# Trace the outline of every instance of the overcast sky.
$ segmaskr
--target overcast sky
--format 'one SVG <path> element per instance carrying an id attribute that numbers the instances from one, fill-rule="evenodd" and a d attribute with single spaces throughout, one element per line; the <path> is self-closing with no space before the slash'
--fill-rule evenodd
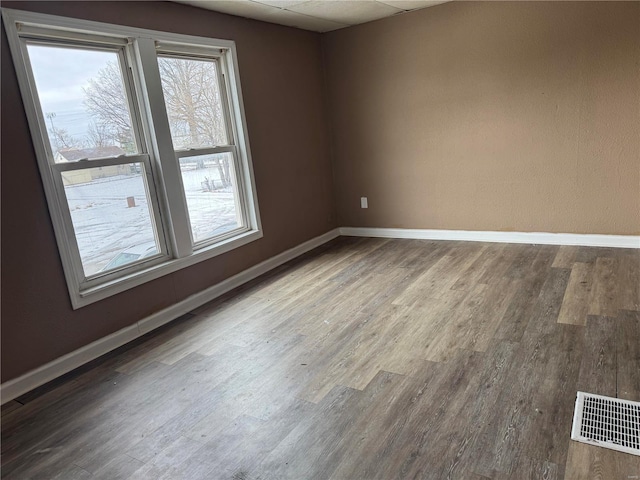
<path id="1" fill-rule="evenodd" d="M 89 80 L 97 75 L 100 69 L 104 68 L 109 61 L 117 61 L 117 54 L 112 52 L 92 51 L 76 49 L 30 45 L 28 49 L 40 99 L 44 112 L 54 112 L 75 109 L 83 107 L 84 94 L 82 88 L 88 86 Z"/>

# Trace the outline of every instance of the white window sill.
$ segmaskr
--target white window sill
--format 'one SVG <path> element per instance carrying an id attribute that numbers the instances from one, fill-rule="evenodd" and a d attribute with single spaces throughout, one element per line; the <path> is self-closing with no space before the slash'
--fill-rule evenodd
<path id="1" fill-rule="evenodd" d="M 238 235 L 198 250 L 189 256 L 177 259 L 172 259 L 120 278 L 77 292 L 70 292 L 72 304 L 74 310 L 140 285 L 163 276 L 225 253 L 263 237 L 262 230 L 249 230 Z"/>

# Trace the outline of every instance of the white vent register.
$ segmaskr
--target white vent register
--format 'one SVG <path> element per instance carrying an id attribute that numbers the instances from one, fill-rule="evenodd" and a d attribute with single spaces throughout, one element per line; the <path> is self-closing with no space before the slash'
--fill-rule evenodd
<path id="1" fill-rule="evenodd" d="M 571 437 L 573 440 L 640 456 L 640 402 L 631 401 L 581 392 L 577 393 Z"/>

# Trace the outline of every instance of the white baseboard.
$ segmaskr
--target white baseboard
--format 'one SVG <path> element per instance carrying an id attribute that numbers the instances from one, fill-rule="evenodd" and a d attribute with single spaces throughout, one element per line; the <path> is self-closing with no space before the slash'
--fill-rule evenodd
<path id="1" fill-rule="evenodd" d="M 397 228 L 376 228 L 340 227 L 340 235 L 348 236 L 393 238 L 440 240 L 452 240 L 485 242 L 539 244 L 629 248 L 640 249 L 640 236 L 585 234 L 559 233 L 529 232 L 470 231 L 460 230 L 403 229 Z"/>
<path id="2" fill-rule="evenodd" d="M 102 338 L 2 384 L 0 388 L 1 404 L 6 403 L 33 389 L 38 387 L 143 335 L 175 319 L 257 277 L 339 236 L 339 229 L 334 229 L 277 255 L 212 286 L 114 333 Z"/>

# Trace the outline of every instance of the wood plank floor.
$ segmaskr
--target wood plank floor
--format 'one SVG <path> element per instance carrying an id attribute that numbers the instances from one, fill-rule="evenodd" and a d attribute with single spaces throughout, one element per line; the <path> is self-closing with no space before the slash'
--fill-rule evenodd
<path id="1" fill-rule="evenodd" d="M 2 407 L 2 477 L 10 479 L 396 479 L 640 479 L 640 458 L 570 441 L 570 430 L 576 390 L 640 401 L 640 250 L 405 240 L 340 238 L 151 334 Z"/>

